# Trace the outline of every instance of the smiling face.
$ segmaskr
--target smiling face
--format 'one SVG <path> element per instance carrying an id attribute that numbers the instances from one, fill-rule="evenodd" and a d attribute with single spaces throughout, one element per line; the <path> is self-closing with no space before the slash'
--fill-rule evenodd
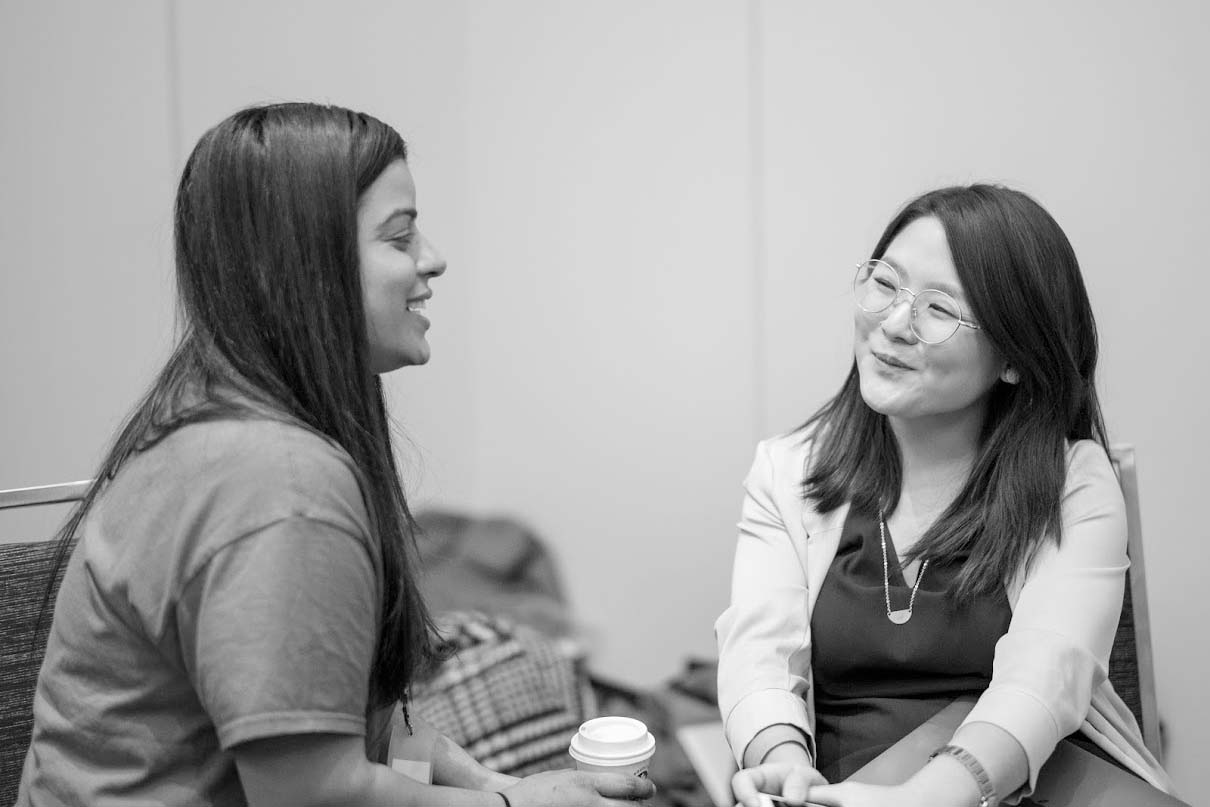
<path id="1" fill-rule="evenodd" d="M 446 263 L 418 230 L 415 186 L 406 162 L 398 160 L 389 165 L 361 195 L 357 212 L 358 244 L 363 300 L 368 332 L 370 369 L 376 373 L 384 373 L 404 366 L 425 364 L 431 355 L 426 335 L 430 322 L 422 312 L 431 293 L 429 281 L 445 272 Z"/>
<path id="2" fill-rule="evenodd" d="M 987 395 L 1006 365 L 981 331 L 960 327 L 950 339 L 936 345 L 921 342 L 910 327 L 911 299 L 905 291 L 893 306 L 874 315 L 855 307 L 855 355 L 863 398 L 870 407 L 896 421 L 929 419 L 942 423 L 977 419 L 981 424 L 986 406 Z M 882 259 L 897 268 L 903 285 L 916 292 L 931 288 L 946 291 L 959 302 L 964 318 L 973 316 L 952 258 L 943 225 L 936 217 L 923 217 L 908 223 L 888 245 Z"/>

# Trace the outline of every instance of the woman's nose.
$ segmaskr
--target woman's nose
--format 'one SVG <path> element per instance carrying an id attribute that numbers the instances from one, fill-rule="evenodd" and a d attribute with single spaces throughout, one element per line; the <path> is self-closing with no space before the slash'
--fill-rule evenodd
<path id="1" fill-rule="evenodd" d="M 914 342 L 917 338 L 912 328 L 912 307 L 915 301 L 906 293 L 902 291 L 896 299 L 886 311 L 881 324 L 882 329 L 887 338 L 897 339 L 908 342 Z"/>
<path id="2" fill-rule="evenodd" d="M 418 268 L 422 274 L 432 277 L 440 276 L 446 271 L 447 265 L 445 260 L 428 238 L 420 234 L 420 253 L 417 263 Z"/>

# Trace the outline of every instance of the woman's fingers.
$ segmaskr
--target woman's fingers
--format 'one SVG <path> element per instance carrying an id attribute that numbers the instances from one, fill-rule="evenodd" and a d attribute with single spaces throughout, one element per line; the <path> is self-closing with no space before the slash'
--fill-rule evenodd
<path id="1" fill-rule="evenodd" d="M 826 784 L 826 780 L 816 769 L 804 764 L 778 763 L 768 763 L 757 767 L 741 770 L 734 775 L 732 781 L 733 796 L 744 807 L 764 807 L 770 802 L 762 797 L 762 793 L 782 796 L 793 804 L 801 804 L 812 796 L 814 787 Z"/>
<path id="2" fill-rule="evenodd" d="M 732 777 L 732 785 L 733 797 L 744 807 L 763 807 L 760 792 L 767 792 L 780 793 L 780 779 L 774 782 L 767 765 L 754 768 L 740 770 Z"/>
<path id="3" fill-rule="evenodd" d="M 626 774 L 611 774 L 595 774 L 595 786 L 598 793 L 605 798 L 626 801 L 644 800 L 652 797 L 656 791 L 655 785 L 648 779 Z"/>
<path id="4" fill-rule="evenodd" d="M 756 803 L 760 807 L 780 807 L 779 803 L 775 803 L 767 794 L 760 794 Z M 741 802 L 737 802 L 734 807 L 747 807 Z"/>
<path id="5" fill-rule="evenodd" d="M 812 802 L 829 807 L 875 807 L 892 806 L 902 803 L 901 799 L 894 798 L 892 788 L 890 788 L 842 782 L 835 784 L 828 784 L 812 788 L 810 796 Z"/>
<path id="6" fill-rule="evenodd" d="M 815 769 L 802 766 L 797 766 L 787 774 L 781 788 L 781 795 L 794 804 L 800 804 L 806 801 L 812 787 L 827 784 L 823 776 Z"/>

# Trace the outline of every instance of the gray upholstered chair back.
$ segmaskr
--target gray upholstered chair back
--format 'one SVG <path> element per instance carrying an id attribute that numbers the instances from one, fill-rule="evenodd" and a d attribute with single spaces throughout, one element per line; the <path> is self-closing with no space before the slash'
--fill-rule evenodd
<path id="1" fill-rule="evenodd" d="M 47 541 L 0 544 L 0 806 L 15 802 L 23 762 L 29 743 L 32 726 L 32 701 L 50 626 L 50 611 L 63 571 L 61 566 L 52 584 L 46 617 L 39 626 L 38 617 L 46 595 L 55 552 L 55 542 Z M 0 510 L 18 507 L 76 501 L 86 492 L 88 482 L 0 492 Z"/>

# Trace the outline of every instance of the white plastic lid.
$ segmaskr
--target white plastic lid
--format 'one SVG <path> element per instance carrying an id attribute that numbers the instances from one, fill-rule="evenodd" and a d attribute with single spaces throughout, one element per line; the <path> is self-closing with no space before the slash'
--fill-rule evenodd
<path id="1" fill-rule="evenodd" d="M 643 722 L 633 718 L 617 716 L 603 716 L 584 722 L 571 740 L 569 753 L 575 760 L 589 764 L 608 765 L 625 765 L 640 761 L 654 753 L 655 740 Z"/>

